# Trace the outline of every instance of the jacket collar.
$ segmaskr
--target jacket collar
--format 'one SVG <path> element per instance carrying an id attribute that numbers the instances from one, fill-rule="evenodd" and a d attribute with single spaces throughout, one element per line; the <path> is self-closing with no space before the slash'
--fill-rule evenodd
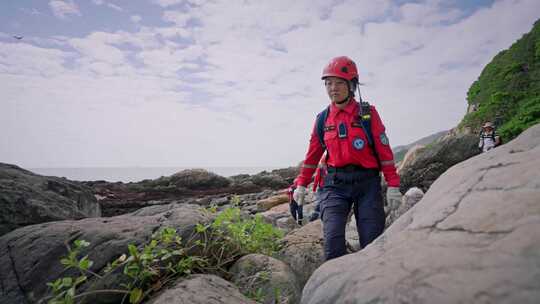
<path id="1" fill-rule="evenodd" d="M 358 104 L 354 98 L 351 98 L 351 99 L 345 108 L 341 109 L 340 109 L 333 103 L 331 103 L 329 117 L 335 120 L 335 116 L 341 111 L 343 111 L 350 115 L 356 112 L 358 112 Z"/>

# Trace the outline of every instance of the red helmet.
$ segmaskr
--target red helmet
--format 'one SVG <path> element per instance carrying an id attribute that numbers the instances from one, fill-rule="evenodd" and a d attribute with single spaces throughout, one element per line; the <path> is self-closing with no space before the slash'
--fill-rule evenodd
<path id="1" fill-rule="evenodd" d="M 323 81 L 326 77 L 330 77 L 332 76 L 341 78 L 350 81 L 354 79 L 358 79 L 358 71 L 356 65 L 353 60 L 345 56 L 341 56 L 332 59 L 324 69 L 322 76 Z"/>

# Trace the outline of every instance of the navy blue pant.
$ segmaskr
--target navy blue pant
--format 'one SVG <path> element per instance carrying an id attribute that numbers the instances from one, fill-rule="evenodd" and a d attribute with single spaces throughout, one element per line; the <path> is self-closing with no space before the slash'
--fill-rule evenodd
<path id="1" fill-rule="evenodd" d="M 303 220 L 303 206 L 299 206 L 296 201 L 292 200 L 289 205 L 291 214 L 295 221 L 299 221 Z"/>
<path id="2" fill-rule="evenodd" d="M 352 208 L 356 220 L 361 249 L 377 238 L 383 232 L 385 224 L 385 216 L 381 194 L 381 179 L 379 173 L 373 170 L 365 170 L 348 173 L 341 172 L 328 174 L 325 179 L 325 184 L 320 198 L 321 208 L 321 218 L 323 223 L 324 241 L 324 246 L 326 261 L 346 254 L 345 233 L 347 218 Z"/>

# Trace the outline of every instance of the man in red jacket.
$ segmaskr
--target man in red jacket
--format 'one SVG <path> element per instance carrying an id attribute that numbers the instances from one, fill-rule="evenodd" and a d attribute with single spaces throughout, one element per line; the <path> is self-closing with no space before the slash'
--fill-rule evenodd
<path id="1" fill-rule="evenodd" d="M 355 216 L 361 247 L 364 248 L 383 232 L 385 224 L 385 216 L 381 194 L 380 171 L 382 171 L 388 185 L 387 199 L 390 206 L 397 206 L 401 200 L 399 189 L 400 179 L 396 171 L 391 148 L 385 132 L 385 128 L 375 108 L 371 105 L 368 113 L 362 113 L 360 104 L 353 98 L 358 85 L 358 73 L 355 63 L 347 57 L 343 56 L 332 59 L 324 69 L 322 77 L 330 100 L 329 110 L 324 126 L 323 144 L 319 139 L 316 121 L 313 129 L 308 150 L 300 172 L 297 178 L 297 188 L 294 192 L 294 198 L 299 205 L 303 204 L 307 185 L 311 182 L 312 176 L 323 153 L 327 151 L 327 173 L 320 196 L 321 210 L 321 218 L 323 223 L 325 255 L 327 260 L 346 254 L 345 231 L 347 216 L 352 208 Z M 369 134 L 361 121 L 365 114 L 370 114 L 372 140 L 368 139 Z"/>

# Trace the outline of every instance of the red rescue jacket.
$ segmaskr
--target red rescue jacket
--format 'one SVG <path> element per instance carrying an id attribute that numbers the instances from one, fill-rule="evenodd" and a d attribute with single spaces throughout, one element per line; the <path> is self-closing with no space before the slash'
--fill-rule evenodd
<path id="1" fill-rule="evenodd" d="M 348 165 L 357 165 L 366 168 L 378 168 L 378 162 L 373 150 L 369 145 L 367 137 L 358 121 L 359 103 L 352 98 L 344 109 L 340 109 L 333 104 L 331 104 L 329 113 L 325 123 L 324 141 L 328 151 L 328 155 L 327 165 L 333 167 L 342 167 Z M 397 174 L 392 151 L 385 133 L 385 128 L 375 107 L 371 106 L 371 128 L 375 147 L 381 164 L 381 169 L 389 187 L 399 187 L 400 181 L 399 175 Z M 324 150 L 317 136 L 316 124 L 315 122 L 311 135 L 309 147 L 299 175 L 297 178 L 298 185 L 306 186 L 309 184 Z M 344 138 L 339 138 L 338 133 L 338 129 L 341 122 L 347 127 L 347 136 Z"/>

